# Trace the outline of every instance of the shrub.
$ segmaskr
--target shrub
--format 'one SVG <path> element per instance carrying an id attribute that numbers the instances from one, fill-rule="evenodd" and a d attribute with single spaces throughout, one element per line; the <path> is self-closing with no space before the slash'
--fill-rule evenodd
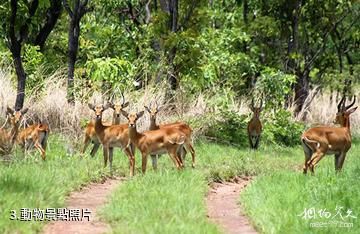
<path id="1" fill-rule="evenodd" d="M 240 115 L 236 112 L 228 110 L 222 112 L 221 119 L 216 121 L 213 125 L 211 125 L 205 133 L 205 136 L 211 137 L 221 141 L 229 143 L 240 146 L 247 146 L 248 144 L 246 128 L 247 124 L 247 115 Z"/>
<path id="2" fill-rule="evenodd" d="M 305 127 L 303 124 L 294 121 L 291 116 L 291 112 L 284 110 L 278 110 L 273 117 L 264 122 L 263 127 L 263 138 L 265 142 L 286 146 L 292 146 L 296 145 L 300 143 L 300 137 Z"/>

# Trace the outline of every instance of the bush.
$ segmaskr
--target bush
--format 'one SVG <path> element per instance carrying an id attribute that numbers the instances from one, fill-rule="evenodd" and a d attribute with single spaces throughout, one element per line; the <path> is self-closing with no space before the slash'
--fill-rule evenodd
<path id="1" fill-rule="evenodd" d="M 303 124 L 295 122 L 292 118 L 290 112 L 285 110 L 279 110 L 275 115 L 263 124 L 263 137 L 264 141 L 275 144 L 286 146 L 292 146 L 296 145 L 300 143 L 300 137 L 305 127 Z"/>
<path id="2" fill-rule="evenodd" d="M 222 115 L 220 120 L 215 121 L 215 124 L 211 125 L 205 133 L 205 136 L 215 138 L 221 141 L 229 143 L 240 146 L 248 146 L 247 133 L 246 129 L 247 123 L 247 116 L 241 115 L 233 111 L 227 110 L 222 112 Z"/>

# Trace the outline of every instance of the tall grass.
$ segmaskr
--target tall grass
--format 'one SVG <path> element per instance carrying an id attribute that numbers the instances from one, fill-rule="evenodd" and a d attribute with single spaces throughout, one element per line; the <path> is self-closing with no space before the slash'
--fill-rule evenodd
<path id="1" fill-rule="evenodd" d="M 59 131 L 73 138 L 71 142 L 79 142 L 83 133 L 82 128 L 87 121 L 93 117 L 92 111 L 88 108 L 87 103 L 92 102 L 100 103 L 105 101 L 113 94 L 117 95 L 117 100 L 120 100 L 120 90 L 115 90 L 114 93 L 109 92 L 104 95 L 97 91 L 89 89 L 85 87 L 79 86 L 79 97 L 74 105 L 68 105 L 66 97 L 66 77 L 63 70 L 59 70 L 54 73 L 27 94 L 24 106 L 31 108 L 23 122 L 23 127 L 28 123 L 37 122 L 41 121 L 49 123 L 51 130 Z M 205 129 L 209 119 L 218 118 L 221 114 L 222 109 L 218 107 L 225 104 L 231 109 L 241 114 L 247 114 L 250 112 L 247 104 L 247 100 L 236 100 L 233 96 L 219 90 L 211 90 L 195 95 L 190 95 L 186 91 L 181 89 L 177 92 L 172 100 L 165 100 L 166 94 L 166 85 L 159 85 L 157 86 L 148 86 L 144 89 L 130 92 L 124 91 L 125 97 L 130 103 L 129 111 L 139 111 L 144 109 L 143 106 L 158 103 L 164 103 L 165 107 L 171 102 L 171 106 L 176 106 L 176 108 L 163 108 L 158 117 L 158 122 L 163 123 L 178 120 L 189 120 L 198 119 L 201 124 L 194 124 L 193 128 L 195 136 L 199 136 Z M 330 93 L 315 96 L 307 110 L 308 123 L 329 124 L 333 121 L 337 103 L 335 99 L 330 103 Z M 6 105 L 12 106 L 15 103 L 16 93 L 14 82 L 12 82 L 10 72 L 0 69 L 0 87 L 7 87 L 0 89 L 0 120 L 4 119 L 5 113 Z M 360 128 L 360 111 L 356 111 L 351 118 L 353 132 L 359 132 Z M 149 116 L 147 114 L 139 120 L 139 129 L 144 130 L 148 128 L 149 124 Z M 104 120 L 111 121 L 112 111 L 110 110 L 105 112 Z M 0 126 L 4 124 L 4 120 L 0 122 Z M 308 99 L 312 99 L 311 95 Z"/>

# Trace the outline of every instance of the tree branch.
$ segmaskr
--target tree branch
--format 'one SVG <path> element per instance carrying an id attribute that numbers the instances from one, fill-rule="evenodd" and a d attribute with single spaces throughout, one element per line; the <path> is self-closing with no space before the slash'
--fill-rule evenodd
<path id="1" fill-rule="evenodd" d="M 70 8 L 68 4 L 67 0 L 62 0 L 63 4 L 63 5 L 65 9 L 68 13 L 71 19 L 72 17 L 73 19 L 73 13 Z"/>
<path id="2" fill-rule="evenodd" d="M 41 51 L 42 50 L 44 46 L 46 40 L 51 32 L 55 26 L 61 14 L 62 10 L 62 5 L 61 1 L 57 0 L 51 0 L 51 5 L 47 10 L 46 15 L 46 19 L 45 23 L 41 28 L 38 34 L 35 39 L 34 44 L 40 46 Z"/>
<path id="3" fill-rule="evenodd" d="M 310 68 L 321 53 L 325 50 L 326 46 L 325 46 L 328 35 L 334 30 L 336 29 L 337 25 L 343 21 L 349 13 L 348 11 L 347 13 L 342 16 L 328 31 L 326 31 L 322 37 L 324 41 L 320 48 L 316 51 L 311 59 L 307 62 L 305 66 L 304 71 L 310 69 Z"/>

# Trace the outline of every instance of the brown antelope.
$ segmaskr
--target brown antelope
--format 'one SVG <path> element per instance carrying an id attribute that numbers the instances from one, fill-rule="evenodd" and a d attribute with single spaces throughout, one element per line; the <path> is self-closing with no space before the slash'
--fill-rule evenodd
<path id="1" fill-rule="evenodd" d="M 93 147 L 90 153 L 90 154 L 93 158 L 94 156 L 98 150 L 101 143 L 100 142 L 96 134 L 95 129 L 95 121 L 90 121 L 86 127 L 85 130 L 85 134 L 83 150 L 82 148 L 81 153 L 84 154 L 90 142 L 93 144 Z M 105 122 L 104 124 L 105 126 L 116 125 L 120 124 L 120 122 L 121 110 L 129 105 L 129 102 L 125 102 L 125 99 L 122 93 L 122 103 L 118 102 L 113 103 L 112 99 L 109 103 L 110 107 L 114 110 L 113 114 L 112 123 Z"/>
<path id="2" fill-rule="evenodd" d="M 335 171 L 340 171 L 341 170 L 347 153 L 351 146 L 350 118 L 350 114 L 352 114 L 358 107 L 351 108 L 355 103 L 356 99 L 354 95 L 353 102 L 349 105 L 345 107 L 345 95 L 341 100 L 338 105 L 338 111 L 334 123 L 340 124 L 340 127 L 330 127 L 326 126 L 318 127 L 314 127 L 309 129 L 302 134 L 301 139 L 305 155 L 305 161 L 303 169 L 303 173 L 306 174 L 309 167 L 312 173 L 314 173 L 314 168 L 321 159 L 327 154 L 335 154 Z"/>
<path id="3" fill-rule="evenodd" d="M 43 160 L 47 159 L 46 158 L 46 153 L 47 139 L 49 135 L 49 128 L 47 124 L 34 124 L 20 131 L 17 137 L 17 142 L 24 150 L 24 152 L 31 149 L 35 147 L 40 153 Z"/>
<path id="4" fill-rule="evenodd" d="M 23 116 L 28 111 L 28 107 L 21 110 L 17 111 L 14 110 L 9 107 L 7 107 L 7 111 L 6 112 L 7 118 L 10 118 L 11 130 L 9 131 L 2 128 L 0 128 L 0 153 L 10 153 L 14 144 L 16 140 L 17 139 L 19 126 Z"/>
<path id="5" fill-rule="evenodd" d="M 192 135 L 192 129 L 186 123 L 180 122 L 158 125 L 156 122 L 156 118 L 158 113 L 160 109 L 156 103 L 156 106 L 151 108 L 144 106 L 150 115 L 150 125 L 149 130 L 155 130 L 165 128 L 171 128 L 176 129 L 182 132 L 185 136 L 186 137 L 184 146 L 181 151 L 181 153 L 179 159 L 181 161 L 182 165 L 184 165 L 185 157 L 188 149 L 192 155 L 192 167 L 195 167 L 195 151 L 193 146 L 191 142 L 192 142 L 191 133 Z M 153 168 L 156 169 L 157 167 L 157 155 L 151 155 Z"/>
<path id="6" fill-rule="evenodd" d="M 168 153 L 173 161 L 175 165 L 178 169 L 182 168 L 181 162 L 177 156 L 182 149 L 186 136 L 179 131 L 171 128 L 166 128 L 155 130 L 146 131 L 142 133 L 138 133 L 136 125 L 137 121 L 144 113 L 144 111 L 129 114 L 123 110 L 122 112 L 124 116 L 128 119 L 129 135 L 131 141 L 140 151 L 142 155 L 142 172 L 145 173 L 147 164 L 147 156 L 150 154 L 161 154 Z"/>
<path id="7" fill-rule="evenodd" d="M 262 104 L 262 99 L 261 99 L 259 107 L 254 107 L 254 101 L 252 98 L 251 104 L 249 107 L 253 113 L 253 117 L 252 118 L 249 122 L 247 127 L 248 135 L 250 146 L 253 149 L 257 149 L 259 145 L 261 135 L 262 131 L 262 125 L 259 117 L 260 115 L 260 113 L 263 109 Z"/>
<path id="8" fill-rule="evenodd" d="M 116 147 L 122 148 L 127 156 L 128 156 L 130 168 L 130 176 L 134 175 L 135 160 L 134 153 L 134 148 L 130 141 L 129 136 L 129 130 L 127 124 L 115 125 L 107 126 L 102 123 L 102 115 L 104 111 L 110 107 L 110 103 L 103 105 L 98 105 L 88 104 L 90 109 L 94 111 L 96 116 L 95 125 L 95 131 L 98 138 L 103 147 L 104 167 L 106 167 L 109 158 L 110 170 L 111 172 L 112 170 L 113 152 L 113 148 Z"/>

